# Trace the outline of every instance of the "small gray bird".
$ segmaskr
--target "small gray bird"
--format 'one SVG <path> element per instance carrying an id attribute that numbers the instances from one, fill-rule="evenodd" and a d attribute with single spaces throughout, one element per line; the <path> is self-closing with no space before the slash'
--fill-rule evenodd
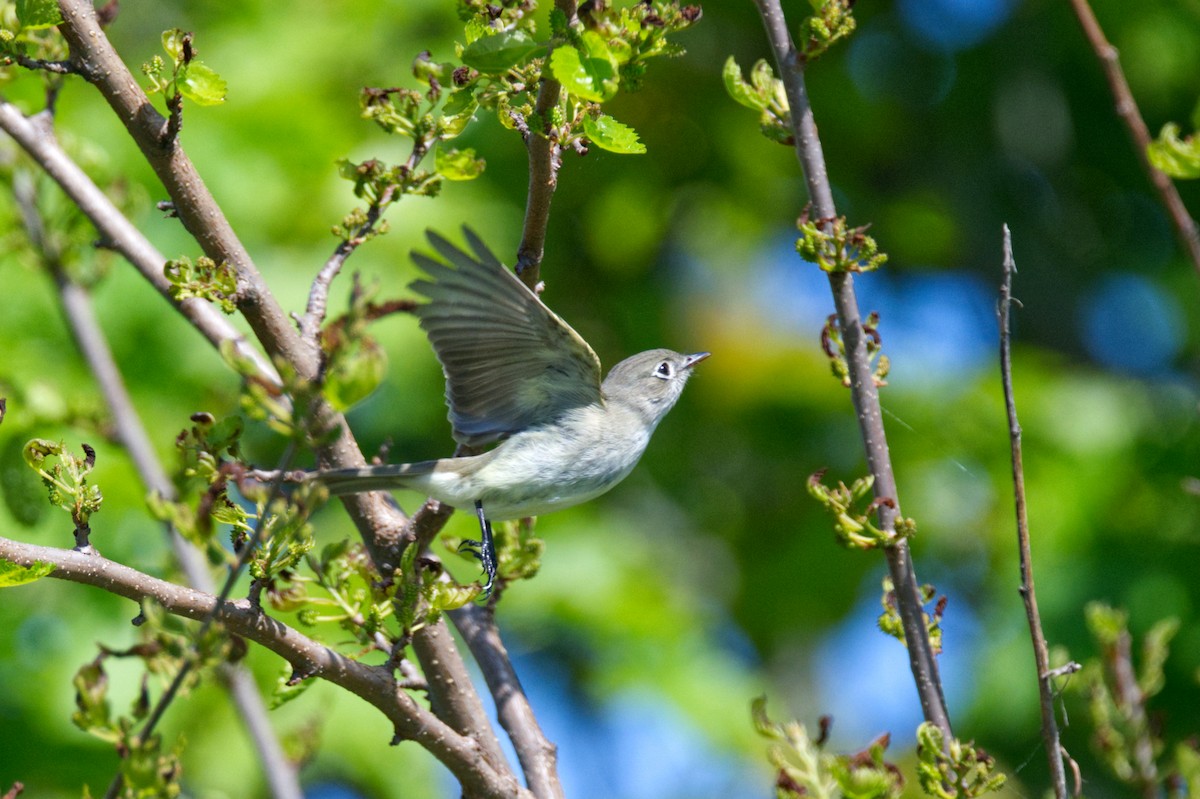
<path id="1" fill-rule="evenodd" d="M 415 311 L 443 367 L 453 438 L 461 445 L 477 447 L 499 441 L 499 445 L 483 454 L 396 465 L 321 471 L 311 475 L 336 495 L 395 488 L 417 490 L 455 508 L 475 507 L 483 539 L 463 546 L 478 556 L 488 577 L 485 592 L 492 587 L 496 566 L 490 521 L 525 518 L 576 505 L 606 492 L 631 473 L 659 422 L 676 403 L 694 367 L 710 353 L 684 355 L 663 348 L 643 352 L 618 363 L 601 383 L 600 361 L 586 341 L 507 269 L 470 229 L 463 231 L 473 256 L 428 230 L 430 244 L 448 263 L 414 252 L 411 257 L 430 276 L 409 287 L 430 300 Z"/>

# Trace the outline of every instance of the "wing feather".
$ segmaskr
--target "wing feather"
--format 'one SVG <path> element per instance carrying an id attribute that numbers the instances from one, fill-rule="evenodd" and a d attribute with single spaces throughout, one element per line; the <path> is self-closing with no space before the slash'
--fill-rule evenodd
<path id="1" fill-rule="evenodd" d="M 421 327 L 426 331 L 447 377 L 446 397 L 455 440 L 464 445 L 481 446 L 553 417 L 573 407 L 601 402 L 599 360 L 589 345 L 500 262 L 472 230 L 464 227 L 464 237 L 471 252 L 463 251 L 433 231 L 426 231 L 429 242 L 444 262 L 414 251 L 412 260 L 429 276 L 409 284 L 412 290 L 430 300 L 416 309 Z"/>

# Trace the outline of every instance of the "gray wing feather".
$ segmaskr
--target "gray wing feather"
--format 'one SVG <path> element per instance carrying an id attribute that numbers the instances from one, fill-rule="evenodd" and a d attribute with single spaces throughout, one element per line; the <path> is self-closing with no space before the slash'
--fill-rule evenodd
<path id="1" fill-rule="evenodd" d="M 433 346 L 447 379 L 446 397 L 455 440 L 470 447 L 486 444 L 555 416 L 572 407 L 601 402 L 599 360 L 589 345 L 504 266 L 472 231 L 464 227 L 464 234 L 473 256 L 432 231 L 426 233 L 433 248 L 446 262 L 413 252 L 413 260 L 429 277 L 412 282 L 410 289 L 430 300 L 415 311 Z"/>

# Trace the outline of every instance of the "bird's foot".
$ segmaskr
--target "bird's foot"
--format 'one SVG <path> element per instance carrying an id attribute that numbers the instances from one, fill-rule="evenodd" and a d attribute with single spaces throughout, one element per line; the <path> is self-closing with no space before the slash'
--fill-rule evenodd
<path id="1" fill-rule="evenodd" d="M 494 585 L 497 572 L 498 562 L 491 523 L 486 517 L 481 502 L 476 501 L 475 506 L 481 529 L 481 540 L 464 540 L 458 548 L 458 552 L 467 552 L 478 559 L 486 577 L 482 592 L 483 597 L 488 597 Z"/>

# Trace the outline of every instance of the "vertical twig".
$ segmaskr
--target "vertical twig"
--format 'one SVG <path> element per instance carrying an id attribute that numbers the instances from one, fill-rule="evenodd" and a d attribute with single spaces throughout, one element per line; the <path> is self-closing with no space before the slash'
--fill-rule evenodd
<path id="1" fill-rule="evenodd" d="M 874 496 L 892 501 L 879 503 L 879 529 L 892 530 L 899 515 L 899 499 L 877 392 L 867 351 L 851 273 L 829 273 L 829 281 L 846 350 L 846 359 L 851 381 L 851 396 L 857 415 L 870 471 L 874 477 Z M 804 80 L 804 64 L 793 43 L 779 0 L 756 0 L 780 76 L 788 96 L 796 152 L 803 171 L 815 218 L 830 222 L 837 216 L 820 140 Z M 936 661 L 928 636 L 920 591 L 907 542 L 902 539 L 884 549 L 895 592 L 911 667 L 925 719 L 941 728 L 948 743 L 953 737 Z"/>
<path id="2" fill-rule="evenodd" d="M 997 309 L 1000 331 L 1000 363 L 1010 439 L 1021 584 L 1019 590 L 1024 602 L 1033 645 L 1038 681 L 1042 721 L 1042 736 L 1049 763 L 1056 799 L 1066 799 L 1067 785 L 1063 759 L 1065 752 L 1061 745 L 1054 705 L 1053 675 L 1050 670 L 1048 648 L 1044 637 L 1035 594 L 1023 472 L 1021 439 L 1023 434 L 1018 419 L 1013 392 L 1010 344 L 1010 310 L 1015 301 L 1012 296 L 1012 276 L 1016 271 L 1009 228 L 1003 225 L 1003 277 Z"/>
<path id="3" fill-rule="evenodd" d="M 1087 0 L 1069 0 L 1088 41 L 1100 61 L 1114 99 L 1116 113 L 1125 125 L 1132 140 L 1139 159 L 1170 217 L 1181 245 L 1196 271 L 1200 275 L 1200 229 L 1189 213 L 1170 177 L 1149 163 L 1147 150 L 1151 137 L 1121 68 L 1117 49 L 1107 40 Z"/>
<path id="4" fill-rule="evenodd" d="M 529 170 L 529 180 L 526 210 L 515 273 L 534 291 L 540 279 L 540 266 L 543 256 L 551 202 L 557 183 L 557 174 L 561 150 L 557 140 L 549 137 L 551 130 L 549 121 L 550 111 L 557 105 L 561 91 L 561 85 L 549 75 L 549 55 L 547 55 L 534 112 L 538 121 L 538 130 L 530 129 L 526 136 Z M 576 0 L 555 0 L 555 8 L 565 14 L 568 21 L 575 20 L 577 11 Z"/>

